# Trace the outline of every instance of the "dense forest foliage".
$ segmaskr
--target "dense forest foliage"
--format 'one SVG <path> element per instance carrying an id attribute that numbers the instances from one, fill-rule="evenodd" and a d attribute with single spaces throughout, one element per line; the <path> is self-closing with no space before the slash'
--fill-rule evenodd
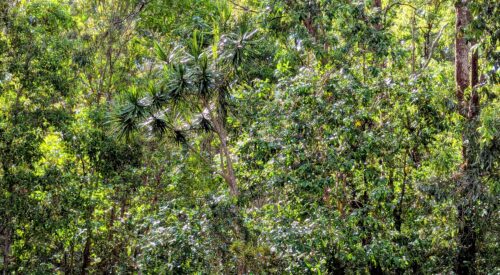
<path id="1" fill-rule="evenodd" d="M 500 274 L 500 3 L 494 0 L 31 0 L 0 0 L 0 270 L 5 274 Z"/>

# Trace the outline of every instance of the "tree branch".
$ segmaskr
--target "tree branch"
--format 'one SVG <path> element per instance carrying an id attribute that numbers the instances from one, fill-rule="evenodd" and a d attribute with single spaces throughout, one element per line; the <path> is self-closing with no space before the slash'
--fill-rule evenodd
<path id="1" fill-rule="evenodd" d="M 432 43 L 430 48 L 429 50 L 429 54 L 427 59 L 423 66 L 421 67 L 420 71 L 424 70 L 428 65 L 429 64 L 433 54 L 434 49 L 437 43 L 441 37 L 443 33 L 444 29 L 448 24 L 447 22 L 446 24 L 442 26 L 435 39 Z"/>

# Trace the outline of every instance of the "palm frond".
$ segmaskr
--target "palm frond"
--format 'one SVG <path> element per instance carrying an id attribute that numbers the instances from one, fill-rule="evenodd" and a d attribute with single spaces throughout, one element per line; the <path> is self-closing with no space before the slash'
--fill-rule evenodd
<path id="1" fill-rule="evenodd" d="M 187 74 L 187 67 L 183 64 L 174 64 L 171 69 L 170 80 L 168 86 L 168 96 L 175 104 L 183 98 L 185 92 L 189 85 Z"/>
<path id="2" fill-rule="evenodd" d="M 163 119 L 155 116 L 152 116 L 149 120 L 149 125 L 151 133 L 160 137 L 163 137 L 167 132 L 170 128 L 170 127 L 167 122 Z"/>
<path id="3" fill-rule="evenodd" d="M 120 139 L 121 138 L 130 138 L 131 134 L 135 132 L 138 128 L 137 124 L 137 120 L 132 116 L 130 114 L 128 109 L 126 108 L 123 109 L 118 111 L 117 112 L 112 118 L 112 121 L 115 125 L 115 129 L 114 131 Z"/>
<path id="4" fill-rule="evenodd" d="M 162 108 L 168 101 L 168 94 L 165 93 L 163 89 L 158 90 L 154 87 L 150 87 L 149 94 L 149 98 L 150 106 L 154 109 L 152 110 L 156 111 Z"/>
<path id="5" fill-rule="evenodd" d="M 195 74 L 197 87 L 198 87 L 198 94 L 207 99 L 210 94 L 210 92 L 212 84 L 212 74 L 209 69 L 209 67 L 208 58 L 206 54 L 202 54 L 201 58 L 199 60 L 199 65 Z"/>
<path id="6" fill-rule="evenodd" d="M 169 55 L 167 51 L 166 52 L 160 44 L 159 46 L 159 43 L 155 41 L 154 44 L 154 48 L 159 59 L 167 63 L 171 62 L 170 61 Z"/>
<path id="7" fill-rule="evenodd" d="M 194 30 L 192 35 L 192 39 L 188 45 L 189 53 L 193 58 L 196 62 L 197 61 L 203 51 L 204 38 L 202 33 L 198 30 Z"/>
<path id="8" fill-rule="evenodd" d="M 117 132 L 119 138 L 123 138 L 124 137 L 129 138 L 133 132 L 137 131 L 138 127 L 138 121 L 146 117 L 148 113 L 147 106 L 146 102 L 136 90 L 133 89 L 125 95 L 125 102 L 122 106 L 118 108 L 114 115 L 113 114 L 112 119 L 116 126 L 115 132 Z"/>
<path id="9" fill-rule="evenodd" d="M 123 108 L 122 111 L 132 117 L 139 119 L 144 118 L 147 114 L 147 106 L 148 108 L 147 99 L 143 97 L 142 96 L 142 95 L 134 89 L 133 89 L 126 94 L 126 103 Z"/>
<path id="10" fill-rule="evenodd" d="M 232 33 L 224 36 L 220 45 L 222 54 L 221 55 L 221 59 L 227 62 L 231 63 L 234 68 L 238 68 L 243 62 L 246 52 L 250 51 L 248 46 L 252 44 L 253 38 L 258 31 L 257 29 L 250 31 L 247 29 L 250 28 L 246 25 L 242 25 L 244 26 L 240 27 L 239 33 Z"/>
<path id="11" fill-rule="evenodd" d="M 176 143 L 181 144 L 185 144 L 187 143 L 187 139 L 185 135 L 182 130 L 175 129 L 173 132 L 173 138 Z"/>

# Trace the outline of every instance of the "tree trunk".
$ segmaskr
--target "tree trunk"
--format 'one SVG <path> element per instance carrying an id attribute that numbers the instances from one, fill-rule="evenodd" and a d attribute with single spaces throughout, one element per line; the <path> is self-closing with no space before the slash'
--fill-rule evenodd
<path id="1" fill-rule="evenodd" d="M 10 250 L 12 233 L 10 228 L 8 226 L 4 231 L 5 233 L 3 237 L 4 237 L 3 256 L 3 269 L 2 274 L 5 275 L 9 274 L 10 255 Z"/>
<path id="2" fill-rule="evenodd" d="M 476 85 L 478 84 L 478 53 L 477 49 L 473 51 L 471 61 L 471 84 L 472 92 L 469 107 L 468 118 L 473 120 L 474 119 L 478 116 L 480 109 L 479 100 L 479 96 L 478 94 Z"/>
<path id="3" fill-rule="evenodd" d="M 403 169 L 403 177 L 401 194 L 396 207 L 394 210 L 394 215 L 395 227 L 398 232 L 401 232 L 401 227 L 403 222 L 402 218 L 403 210 L 403 204 L 405 193 L 407 182 L 407 167 L 406 154 L 405 157 Z"/>
<path id="4" fill-rule="evenodd" d="M 92 232 L 91 221 L 94 211 L 94 207 L 90 206 L 88 211 L 88 215 L 86 223 L 87 236 L 86 240 L 82 257 L 82 260 L 81 275 L 84 275 L 88 273 L 87 270 L 91 262 L 91 248 L 93 235 Z"/>
<path id="5" fill-rule="evenodd" d="M 464 36 L 464 30 L 469 23 L 470 15 L 466 0 L 456 1 L 455 7 L 456 11 L 455 64 L 456 92 L 458 111 L 464 120 L 464 129 L 462 133 L 462 141 L 463 139 L 462 151 L 463 159 L 462 172 L 457 184 L 458 196 L 457 208 L 459 228 L 458 233 L 459 251 L 456 260 L 454 271 L 458 274 L 476 274 L 475 263 L 477 251 L 477 243 L 478 237 L 475 227 L 476 222 L 474 206 L 480 182 L 479 171 L 475 160 L 478 153 L 478 141 L 476 137 L 477 129 L 477 118 L 479 114 L 479 97 L 475 88 L 478 81 L 478 56 L 476 51 L 473 54 L 469 65 L 469 54 L 470 46 Z M 464 95 L 468 88 L 472 88 L 471 98 L 469 102 L 466 101 Z"/>
<path id="6" fill-rule="evenodd" d="M 379 13 L 383 12 L 382 11 L 382 1 L 380 0 L 374 0 L 373 7 L 378 10 L 376 11 Z M 376 24 L 375 27 L 376 30 L 381 30 L 383 26 L 382 25 L 380 22 Z"/>
<path id="7" fill-rule="evenodd" d="M 228 147 L 227 140 L 227 132 L 224 125 L 223 118 L 214 116 L 210 112 L 210 118 L 213 124 L 215 132 L 219 138 L 221 148 L 220 148 L 223 154 L 221 154 L 221 173 L 220 173 L 228 185 L 231 195 L 236 196 L 240 193 L 239 192 L 237 185 L 236 177 L 234 171 L 233 164 L 230 152 Z M 224 167 L 222 155 L 226 158 L 226 167 Z M 204 106 L 209 106 L 206 102 Z"/>
<path id="8" fill-rule="evenodd" d="M 11 247 L 13 239 L 14 233 L 14 225 L 12 221 L 13 214 L 8 211 L 4 217 L 5 222 L 3 230 L 3 242 L 4 240 L 3 247 L 3 267 L 2 274 L 5 275 L 10 274 L 9 270 L 10 260 Z M 9 169 L 8 170 L 9 164 L 5 160 L 1 162 L 1 170 L 3 173 L 3 179 L 6 179 L 7 185 L 7 189 L 10 194 L 13 194 L 14 190 L 14 184 L 11 180 L 11 176 Z M 14 206 L 14 197 L 10 195 L 9 204 Z M 7 144 L 8 146 L 12 143 L 8 142 Z"/>
<path id="9" fill-rule="evenodd" d="M 231 195 L 236 196 L 240 193 L 239 192 L 237 186 L 235 174 L 234 172 L 233 165 L 229 150 L 227 144 L 227 139 L 224 128 L 222 129 L 220 134 L 222 150 L 226 159 L 226 169 L 225 173 L 227 177 L 226 178 L 226 182 L 228 183 L 230 190 Z"/>
<path id="10" fill-rule="evenodd" d="M 466 107 L 466 103 L 464 101 L 464 94 L 466 90 L 469 86 L 469 65 L 468 56 L 469 46 L 464 36 L 464 30 L 468 23 L 469 19 L 469 14 L 466 1 L 457 1 L 455 6 L 456 10 L 456 23 L 455 46 L 455 65 L 456 91 L 456 95 L 458 103 L 459 113 L 463 115 L 465 114 Z"/>
<path id="11" fill-rule="evenodd" d="M 91 234 L 89 231 L 88 234 L 85 245 L 83 253 L 83 257 L 81 271 L 81 275 L 83 275 L 87 274 L 87 269 L 90 264 L 90 259 L 91 241 Z"/>

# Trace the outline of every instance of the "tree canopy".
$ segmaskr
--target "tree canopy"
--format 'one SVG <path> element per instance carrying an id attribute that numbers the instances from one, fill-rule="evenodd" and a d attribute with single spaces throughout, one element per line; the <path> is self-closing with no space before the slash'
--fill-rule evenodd
<path id="1" fill-rule="evenodd" d="M 500 272 L 500 5 L 494 0 L 110 0 L 0 0 L 0 269 L 3 274 L 496 274 Z"/>

